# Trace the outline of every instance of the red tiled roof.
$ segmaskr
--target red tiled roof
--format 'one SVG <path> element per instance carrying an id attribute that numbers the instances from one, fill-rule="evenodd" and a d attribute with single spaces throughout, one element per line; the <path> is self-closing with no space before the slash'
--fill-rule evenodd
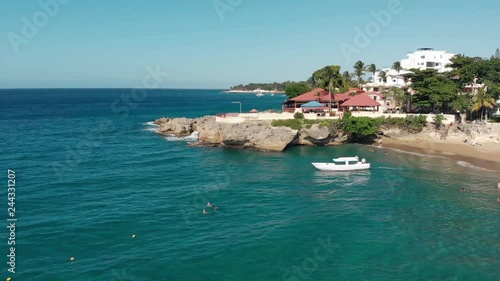
<path id="1" fill-rule="evenodd" d="M 350 88 L 350 89 L 348 92 L 344 93 L 339 93 L 335 94 L 335 101 L 344 101 L 349 99 L 355 95 L 358 95 L 364 93 L 364 91 L 356 88 Z"/>
<path id="2" fill-rule="evenodd" d="M 291 99 L 291 101 L 300 102 L 304 102 L 317 101 L 325 103 L 330 101 L 327 90 L 320 88 L 316 88 L 316 89 Z M 355 93 L 357 96 L 365 92 L 356 88 L 351 88 L 349 92 L 343 93 L 331 93 L 331 101 L 339 102 L 340 101 L 345 101 L 352 98 L 352 93 Z"/>
<path id="3" fill-rule="evenodd" d="M 380 106 L 381 104 L 377 102 L 364 93 L 352 97 L 341 105 L 341 106 L 346 107 L 352 106 L 367 107 Z"/>
<path id="4" fill-rule="evenodd" d="M 351 98 L 350 93 L 343 93 L 341 94 L 334 94 L 334 101 L 343 101 L 347 100 Z"/>
<path id="5" fill-rule="evenodd" d="M 328 102 L 329 100 L 328 92 L 324 89 L 320 88 L 316 88 L 316 89 L 291 99 L 292 101 L 301 102 L 317 101 L 322 102 Z M 333 95 L 332 93 L 332 101 L 334 100 Z"/>

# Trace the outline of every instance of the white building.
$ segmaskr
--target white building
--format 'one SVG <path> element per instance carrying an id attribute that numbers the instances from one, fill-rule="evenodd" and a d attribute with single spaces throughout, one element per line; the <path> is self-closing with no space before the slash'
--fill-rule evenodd
<path id="1" fill-rule="evenodd" d="M 383 91 L 388 90 L 393 87 L 406 87 L 407 85 L 403 76 L 405 74 L 410 73 L 410 71 L 402 70 L 398 73 L 397 71 L 393 69 L 386 68 L 379 71 L 375 72 L 375 76 L 371 78 L 371 82 L 363 85 L 363 90 L 368 91 Z M 379 76 L 382 71 L 386 73 L 386 78 L 384 79 Z"/>
<path id="2" fill-rule="evenodd" d="M 408 70 L 414 68 L 422 70 L 433 69 L 437 70 L 438 72 L 442 72 L 451 71 L 452 69 L 445 66 L 451 64 L 451 60 L 456 54 L 451 54 L 444 51 L 437 51 L 432 48 L 421 48 L 413 53 L 407 54 L 408 58 L 401 60 L 401 64 L 402 68 Z"/>
<path id="3" fill-rule="evenodd" d="M 456 54 L 451 54 L 444 51 L 436 51 L 431 48 L 421 48 L 413 53 L 407 54 L 408 58 L 400 61 L 402 69 L 399 73 L 396 70 L 387 68 L 382 70 L 386 73 L 386 78 L 384 82 L 380 75 L 380 71 L 376 72 L 374 77 L 371 78 L 371 82 L 361 86 L 366 91 L 384 91 L 394 87 L 408 87 L 409 85 L 402 76 L 410 72 L 409 70 L 413 68 L 423 70 L 434 69 L 440 72 L 452 71 L 452 68 L 445 67 L 452 62 L 451 60 Z"/>

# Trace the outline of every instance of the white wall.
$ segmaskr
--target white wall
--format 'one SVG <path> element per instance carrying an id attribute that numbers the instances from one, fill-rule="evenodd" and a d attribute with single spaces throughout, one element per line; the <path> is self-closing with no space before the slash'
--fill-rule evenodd
<path id="1" fill-rule="evenodd" d="M 225 123 L 241 123 L 245 121 L 258 120 L 283 120 L 294 119 L 294 114 L 290 113 L 245 113 L 241 114 L 234 114 L 228 115 L 225 117 L 216 116 L 216 122 Z M 381 116 L 399 118 L 404 118 L 409 115 L 419 115 L 417 114 L 384 114 L 380 112 L 362 112 L 364 111 L 359 112 L 353 111 L 351 116 L 363 116 L 376 118 Z M 343 114 L 339 113 L 337 116 L 329 117 L 319 117 L 314 113 L 309 114 L 304 114 L 305 119 L 309 119 L 313 120 L 320 119 L 324 120 L 327 119 L 337 119 Z M 455 121 L 455 115 L 444 115 L 445 120 L 443 120 L 443 124 L 447 125 Z M 429 123 L 433 122 L 434 114 L 427 114 L 426 116 Z"/>

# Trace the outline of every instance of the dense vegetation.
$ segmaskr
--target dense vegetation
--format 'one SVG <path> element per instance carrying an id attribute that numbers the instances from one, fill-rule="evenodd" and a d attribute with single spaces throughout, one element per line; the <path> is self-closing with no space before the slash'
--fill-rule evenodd
<path id="1" fill-rule="evenodd" d="M 418 107 L 421 112 L 432 112 L 449 113 L 459 111 L 469 113 L 471 116 L 484 118 L 488 110 L 493 108 L 495 104 L 495 100 L 500 97 L 500 59 L 497 54 L 489 59 L 485 59 L 477 57 L 467 57 L 462 55 L 458 55 L 451 60 L 452 72 L 438 73 L 434 70 L 425 70 L 423 71 L 412 69 L 412 73 L 405 76 L 412 81 L 411 86 L 416 93 L 410 98 L 413 105 Z M 478 85 L 485 84 L 487 88 L 479 90 L 474 96 L 470 91 L 465 91 L 466 85 Z"/>
<path id="2" fill-rule="evenodd" d="M 276 90 L 281 91 L 285 91 L 285 88 L 287 84 L 292 83 L 296 83 L 294 82 L 286 81 L 288 82 L 277 83 L 279 82 L 267 83 L 252 83 L 245 85 L 239 84 L 241 85 L 234 86 L 229 89 L 234 90 L 242 90 L 251 91 L 259 89 L 269 91 Z"/>
<path id="3" fill-rule="evenodd" d="M 413 133 L 417 133 L 421 131 L 427 124 L 427 117 L 424 115 L 409 115 L 405 118 L 382 117 L 378 118 L 381 126 L 384 127 L 396 127 L 408 132 Z"/>
<path id="4" fill-rule="evenodd" d="M 401 88 L 393 88 L 383 93 L 394 99 L 397 106 L 408 112 L 414 110 L 420 113 L 454 113 L 458 111 L 465 113 L 471 118 L 479 118 L 484 119 L 490 109 L 494 108 L 496 100 L 500 98 L 500 51 L 498 48 L 492 58 L 469 57 L 462 55 L 458 55 L 453 58 L 449 67 L 453 68 L 451 72 L 439 73 L 434 70 L 425 70 L 411 69 L 412 73 L 401 76 L 407 80 L 411 80 L 411 87 L 412 93 Z M 326 89 L 333 93 L 340 92 L 347 92 L 349 88 L 358 87 L 366 82 L 364 78 L 366 73 L 374 75 L 378 69 L 375 64 L 366 65 L 361 61 L 357 61 L 353 67 L 353 72 L 346 71 L 342 72 L 340 66 L 330 65 L 314 71 L 306 81 L 296 82 L 289 81 L 281 83 L 237 85 L 231 89 L 252 90 L 259 88 L 266 90 L 284 90 L 290 99 L 318 87 Z M 486 88 L 482 89 L 476 94 L 472 94 L 470 90 L 466 91 L 466 85 L 477 85 L 485 84 Z M 399 73 L 403 69 L 399 62 L 394 62 L 391 68 Z M 387 74 L 382 71 L 379 76 L 384 82 Z"/>

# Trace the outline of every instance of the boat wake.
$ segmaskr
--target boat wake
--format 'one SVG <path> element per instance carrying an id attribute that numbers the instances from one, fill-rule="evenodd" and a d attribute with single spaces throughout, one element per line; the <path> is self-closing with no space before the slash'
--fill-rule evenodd
<path id="1" fill-rule="evenodd" d="M 315 184 L 322 185 L 334 185 L 338 186 L 347 187 L 359 185 L 366 185 L 370 177 L 369 171 L 365 170 L 359 171 L 352 171 L 332 172 L 316 171 L 314 179 Z"/>
<path id="2" fill-rule="evenodd" d="M 167 136 L 163 138 L 167 139 L 165 140 L 172 141 L 182 141 L 191 142 L 198 141 L 198 132 L 196 131 L 194 132 L 188 136 L 184 137 Z"/>
<path id="3" fill-rule="evenodd" d="M 395 168 L 397 167 L 374 167 L 374 169 L 387 170 L 410 170 L 408 169 L 402 169 L 401 167 Z"/>

